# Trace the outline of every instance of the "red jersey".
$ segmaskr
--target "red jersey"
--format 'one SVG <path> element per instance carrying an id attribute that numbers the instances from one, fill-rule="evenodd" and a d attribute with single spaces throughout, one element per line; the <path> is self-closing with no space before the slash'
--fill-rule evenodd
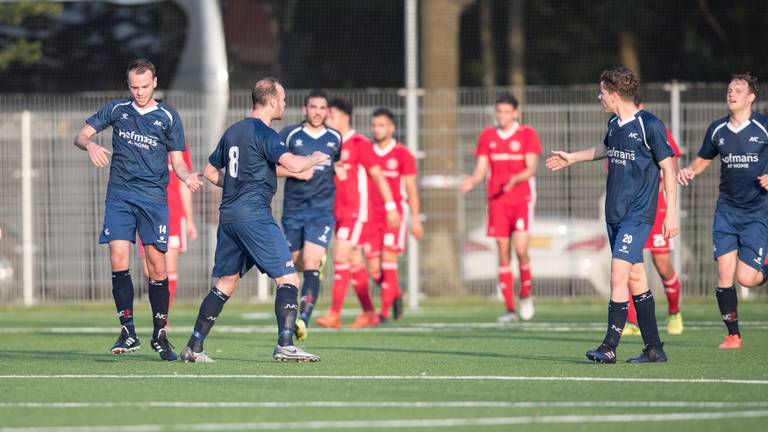
<path id="1" fill-rule="evenodd" d="M 516 183 L 510 191 L 504 193 L 503 188 L 508 182 L 511 177 L 525 170 L 525 155 L 530 153 L 538 155 L 542 153 L 539 137 L 533 128 L 520 124 L 513 127 L 511 133 L 506 134 L 496 128 L 488 128 L 482 131 L 478 139 L 475 157 L 486 156 L 489 161 L 490 175 L 487 191 L 489 201 L 502 200 L 511 203 L 535 201 L 535 180 L 532 176 L 526 181 Z"/>
<path id="2" fill-rule="evenodd" d="M 416 175 L 417 171 L 416 159 L 406 147 L 393 139 L 390 144 L 383 148 L 377 145 L 373 144 L 374 159 L 381 168 L 383 175 L 387 180 L 393 196 L 393 199 L 397 206 L 398 213 L 403 216 L 407 198 L 403 176 Z M 386 219 L 385 203 L 380 193 L 369 177 L 369 190 L 373 206 L 373 210 L 371 219 L 383 223 Z"/>
<path id="3" fill-rule="evenodd" d="M 180 187 L 185 187 L 175 175 L 169 154 L 168 159 L 169 181 L 167 187 L 168 205 L 170 218 L 179 218 L 184 216 L 184 210 L 181 198 Z M 183 152 L 183 157 L 189 171 L 192 171 L 191 157 L 187 146 Z"/>
<path id="4" fill-rule="evenodd" d="M 367 171 L 376 165 L 372 142 L 359 133 L 351 129 L 342 139 L 341 154 L 340 159 L 347 173 L 346 180 L 341 180 L 337 175 L 335 179 L 336 191 L 334 209 L 334 213 L 337 220 L 353 219 L 365 223 L 369 218 L 372 204 L 369 198 L 369 183 Z"/>

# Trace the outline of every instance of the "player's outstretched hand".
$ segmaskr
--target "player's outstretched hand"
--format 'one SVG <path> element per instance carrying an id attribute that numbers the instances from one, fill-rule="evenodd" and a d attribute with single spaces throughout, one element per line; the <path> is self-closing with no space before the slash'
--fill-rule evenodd
<path id="1" fill-rule="evenodd" d="M 763 174 L 765 175 L 758 176 L 757 178 L 759 182 L 761 187 L 767 190 L 768 190 L 768 174 Z"/>
<path id="2" fill-rule="evenodd" d="M 571 154 L 563 151 L 552 151 L 553 155 L 548 158 L 545 162 L 546 167 L 551 170 L 556 171 L 568 167 L 574 163 Z"/>
<path id="3" fill-rule="evenodd" d="M 665 217 L 663 222 L 662 229 L 662 234 L 665 239 L 670 239 L 677 236 L 679 233 L 679 228 L 677 225 L 674 214 L 670 211 Z"/>
<path id="4" fill-rule="evenodd" d="M 686 186 L 695 178 L 696 174 L 692 169 L 686 167 L 679 170 L 677 176 L 678 183 L 681 185 Z"/>
<path id="5" fill-rule="evenodd" d="M 194 221 L 189 220 L 191 221 L 187 221 L 186 226 L 186 233 L 188 240 L 192 241 L 196 240 L 198 236 L 198 232 Z"/>
<path id="6" fill-rule="evenodd" d="M 416 240 L 420 240 L 423 236 L 424 232 L 423 230 L 423 226 L 419 218 L 414 218 L 411 223 L 411 232 L 413 236 Z"/>
<path id="7" fill-rule="evenodd" d="M 476 184 L 474 178 L 474 177 L 465 175 L 462 181 L 462 183 L 460 187 L 460 191 L 463 193 L 467 193 L 468 192 L 474 188 Z"/>
<path id="8" fill-rule="evenodd" d="M 102 168 L 108 166 L 110 161 L 109 156 L 111 152 L 102 146 L 95 143 L 89 143 L 86 148 L 86 149 L 93 164 L 98 167 Z"/>
<path id="9" fill-rule="evenodd" d="M 387 211 L 386 214 L 386 222 L 388 227 L 392 229 L 396 229 L 398 228 L 401 221 L 400 215 L 396 209 L 392 209 L 394 210 Z"/>
<path id="10" fill-rule="evenodd" d="M 198 190 L 203 185 L 199 178 L 200 174 L 195 172 L 196 173 L 190 173 L 184 182 L 190 191 L 194 192 Z"/>

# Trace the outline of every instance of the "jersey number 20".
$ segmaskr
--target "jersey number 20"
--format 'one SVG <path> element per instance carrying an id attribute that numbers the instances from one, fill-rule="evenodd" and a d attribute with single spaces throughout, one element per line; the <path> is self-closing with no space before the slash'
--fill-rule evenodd
<path id="1" fill-rule="evenodd" d="M 238 158 L 239 158 L 239 146 L 234 146 L 229 149 L 229 159 L 228 172 L 232 178 L 237 178 L 238 174 L 239 164 Z"/>

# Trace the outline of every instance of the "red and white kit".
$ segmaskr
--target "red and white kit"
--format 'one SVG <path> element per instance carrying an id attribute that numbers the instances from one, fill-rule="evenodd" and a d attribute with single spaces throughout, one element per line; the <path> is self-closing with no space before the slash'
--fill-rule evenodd
<path id="1" fill-rule="evenodd" d="M 505 133 L 496 128 L 488 128 L 482 131 L 478 139 L 475 157 L 486 156 L 489 161 L 490 176 L 487 189 L 489 209 L 488 213 L 487 236 L 507 239 L 515 231 L 528 231 L 532 221 L 536 196 L 534 176 L 525 181 L 516 183 L 510 190 L 504 192 L 504 187 L 509 181 L 511 177 L 525 170 L 525 155 L 529 153 L 540 155 L 542 151 L 539 137 L 532 127 L 516 123 L 511 132 Z"/>
<path id="2" fill-rule="evenodd" d="M 168 162 L 169 176 L 169 180 L 167 188 L 169 216 L 169 238 L 168 247 L 178 250 L 185 253 L 187 248 L 186 227 L 186 219 L 184 209 L 182 202 L 180 188 L 185 187 L 175 175 L 169 156 Z M 192 166 L 191 159 L 188 148 L 185 148 L 183 155 L 188 171 L 192 172 Z"/>
<path id="3" fill-rule="evenodd" d="M 663 187 L 663 179 L 660 178 L 659 192 L 657 204 L 657 210 L 653 227 L 644 247 L 644 249 L 649 250 L 654 254 L 662 254 L 667 253 L 673 248 L 671 239 L 665 239 L 662 232 L 663 221 L 666 214 L 667 205 Z M 667 140 L 673 151 L 675 158 L 679 158 L 681 153 L 677 144 L 671 134 L 667 129 Z"/>
<path id="4" fill-rule="evenodd" d="M 395 252 L 403 252 L 405 248 L 407 235 L 407 223 L 404 216 L 408 207 L 404 181 L 402 176 L 417 175 L 417 160 L 404 145 L 393 140 L 390 144 L 383 148 L 373 145 L 374 160 L 381 168 L 383 176 L 387 179 L 397 210 L 401 217 L 401 222 L 398 228 L 389 228 L 386 223 L 386 216 L 385 203 L 382 196 L 369 178 L 369 188 L 372 205 L 370 218 L 365 227 L 365 252 L 367 257 L 379 257 L 384 249 Z"/>
<path id="5" fill-rule="evenodd" d="M 369 190 L 376 188 L 369 179 L 367 171 L 376 165 L 373 144 L 365 137 L 354 130 L 350 130 L 343 138 L 341 153 L 341 161 L 346 169 L 347 175 L 346 179 L 342 180 L 335 176 L 336 192 L 334 208 L 334 213 L 336 220 L 336 237 L 357 245 L 362 244 L 364 225 L 370 218 L 372 203 Z"/>

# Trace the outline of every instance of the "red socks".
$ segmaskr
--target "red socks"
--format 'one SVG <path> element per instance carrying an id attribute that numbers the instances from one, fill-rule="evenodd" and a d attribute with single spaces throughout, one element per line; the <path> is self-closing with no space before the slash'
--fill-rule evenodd
<path id="1" fill-rule="evenodd" d="M 330 311 L 337 314 L 340 314 L 345 300 L 347 291 L 351 276 L 350 273 L 350 264 L 342 262 L 338 262 L 334 264 L 334 281 L 332 291 L 332 298 Z"/>
<path id="2" fill-rule="evenodd" d="M 514 279 L 510 267 L 506 266 L 499 268 L 499 274 L 498 278 L 499 286 L 504 298 L 507 310 L 511 312 L 515 312 L 514 289 Z"/>
<path id="3" fill-rule="evenodd" d="M 350 274 L 352 279 L 352 283 L 361 305 L 364 312 L 374 312 L 374 307 L 370 298 L 369 283 L 369 276 L 365 266 L 350 269 Z"/>
<path id="4" fill-rule="evenodd" d="M 382 270 L 383 280 L 381 284 L 381 299 L 382 301 L 380 314 L 384 317 L 388 317 L 390 308 L 395 299 L 400 296 L 400 292 L 398 276 L 398 262 L 383 261 L 382 264 Z"/>
<path id="5" fill-rule="evenodd" d="M 526 298 L 531 295 L 532 281 L 532 277 L 530 268 L 530 264 L 519 265 L 521 287 L 520 294 L 520 298 Z"/>
<path id="6" fill-rule="evenodd" d="M 675 272 L 671 278 L 663 282 L 663 284 L 668 301 L 668 314 L 677 314 L 680 310 L 680 292 L 681 286 L 679 278 L 677 273 Z"/>

